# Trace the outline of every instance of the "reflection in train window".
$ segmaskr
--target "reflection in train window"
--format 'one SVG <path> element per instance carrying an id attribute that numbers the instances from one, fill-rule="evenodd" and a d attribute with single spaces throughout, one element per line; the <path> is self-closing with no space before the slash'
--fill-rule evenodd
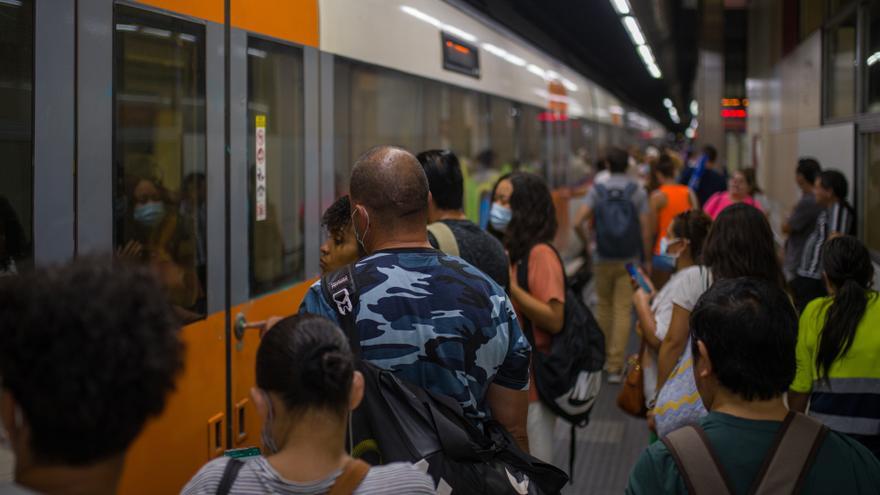
<path id="1" fill-rule="evenodd" d="M 856 30 L 857 18 L 855 13 L 830 30 L 826 39 L 828 59 L 825 70 L 827 71 L 826 110 L 828 118 L 845 117 L 853 115 L 855 108 L 856 54 Z"/>
<path id="2" fill-rule="evenodd" d="M 867 81 L 865 111 L 869 113 L 880 113 L 880 3 L 874 2 L 868 13 L 866 25 L 868 26 L 866 37 L 867 39 L 867 49 L 865 52 L 865 60 L 867 77 Z"/>
<path id="3" fill-rule="evenodd" d="M 206 278 L 206 179 L 204 28 L 198 25 L 124 6 L 116 6 L 114 53 L 114 165 L 114 236 L 119 255 L 149 263 L 155 270 L 172 301 L 186 320 L 192 320 L 204 315 Z"/>
<path id="4" fill-rule="evenodd" d="M 546 135 L 542 132 L 541 115 L 544 111 L 540 108 L 529 105 L 522 105 L 520 109 L 519 142 L 519 156 L 520 166 L 527 171 L 535 173 L 543 177 L 546 177 L 544 158 L 546 156 L 544 148 L 544 144 L 546 141 Z"/>
<path id="5" fill-rule="evenodd" d="M 250 289 L 252 295 L 264 293 L 304 276 L 304 146 L 303 50 L 251 38 L 248 47 L 248 165 L 249 203 Z"/>
<path id="6" fill-rule="evenodd" d="M 33 1 L 23 0 L 18 2 L 0 2 L 0 155 L 3 163 L 0 167 L 0 276 L 18 273 L 32 264 L 32 164 L 33 134 L 32 129 L 34 30 Z"/>

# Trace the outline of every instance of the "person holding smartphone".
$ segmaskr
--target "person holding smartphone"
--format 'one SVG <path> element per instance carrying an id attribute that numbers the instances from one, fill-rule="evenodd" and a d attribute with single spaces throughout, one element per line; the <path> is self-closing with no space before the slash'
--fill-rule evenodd
<path id="1" fill-rule="evenodd" d="M 638 330 L 647 347 L 640 360 L 644 375 L 643 385 L 648 409 L 652 408 L 657 386 L 657 357 L 660 346 L 669 328 L 672 318 L 674 297 L 688 289 L 683 282 L 692 276 L 693 272 L 700 272 L 701 266 L 703 246 L 711 226 L 711 219 L 701 210 L 688 210 L 673 218 L 660 242 L 661 247 L 659 256 L 667 257 L 670 265 L 675 267 L 675 273 L 659 292 L 655 291 L 645 276 L 641 274 L 642 278 L 649 286 L 650 290 L 646 291 L 641 285 L 634 281 L 634 285 L 637 290 L 633 293 L 633 302 L 638 320 Z"/>

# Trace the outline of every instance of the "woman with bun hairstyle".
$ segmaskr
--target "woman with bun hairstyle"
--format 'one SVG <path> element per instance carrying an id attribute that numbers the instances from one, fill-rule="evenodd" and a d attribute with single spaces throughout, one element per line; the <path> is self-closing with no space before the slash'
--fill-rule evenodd
<path id="1" fill-rule="evenodd" d="M 831 429 L 846 434 L 859 441 L 880 458 L 880 340 L 880 304 L 877 291 L 873 289 L 874 268 L 867 248 L 853 236 L 842 236 L 826 241 L 822 251 L 823 274 L 830 296 L 811 301 L 801 315 L 797 347 L 797 372 L 788 396 L 790 408 L 806 413 L 809 400 L 809 414 L 824 422 Z"/>
<path id="2" fill-rule="evenodd" d="M 199 471 L 183 490 L 183 494 L 216 494 L 223 478 L 233 478 L 227 494 L 298 494 L 314 495 L 344 493 L 360 495 L 387 494 L 435 494 L 432 479 L 410 464 L 398 463 L 372 467 L 349 456 L 344 449 L 349 413 L 359 405 L 364 393 L 364 378 L 355 368 L 355 359 L 341 330 L 327 319 L 316 315 L 300 314 L 282 319 L 263 336 L 256 358 L 256 386 L 251 391 L 251 397 L 264 423 L 262 434 L 263 455 L 237 460 L 224 456 L 211 461 Z"/>

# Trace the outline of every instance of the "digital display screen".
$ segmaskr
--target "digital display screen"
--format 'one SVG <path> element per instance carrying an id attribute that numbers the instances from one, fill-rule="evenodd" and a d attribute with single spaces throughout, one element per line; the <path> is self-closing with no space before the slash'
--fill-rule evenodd
<path id="1" fill-rule="evenodd" d="M 479 55 L 476 47 L 450 35 L 441 31 L 442 50 L 443 56 L 443 65 L 444 69 L 464 74 L 476 78 L 480 78 Z"/>

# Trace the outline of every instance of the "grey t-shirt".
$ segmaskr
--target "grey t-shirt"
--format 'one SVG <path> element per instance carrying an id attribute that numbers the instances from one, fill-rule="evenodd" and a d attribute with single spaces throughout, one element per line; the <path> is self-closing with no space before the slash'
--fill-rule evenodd
<path id="1" fill-rule="evenodd" d="M 610 175 L 602 184 L 606 189 L 625 189 L 630 183 L 638 186 L 630 199 L 634 204 L 639 215 L 646 215 L 649 211 L 649 206 L 647 192 L 634 180 L 626 174 L 615 173 Z M 590 188 L 585 200 L 587 206 L 594 211 L 599 198 L 594 186 Z M 593 258 L 598 262 L 612 260 L 604 260 L 596 251 Z M 616 259 L 612 261 L 630 261 L 625 258 L 623 259 Z M 639 259 L 637 254 L 633 259 Z"/>
<path id="2" fill-rule="evenodd" d="M 448 226 L 454 235 L 459 248 L 459 256 L 478 269 L 486 274 L 504 289 L 509 289 L 509 267 L 508 258 L 503 246 L 496 238 L 469 220 L 441 220 L 441 222 Z M 428 236 L 429 241 L 433 247 L 438 248 L 438 241 L 429 231 Z"/>
<path id="3" fill-rule="evenodd" d="M 788 220 L 788 224 L 791 230 L 785 248 L 784 269 L 786 276 L 790 279 L 797 275 L 797 271 L 803 255 L 804 248 L 809 237 L 815 227 L 817 218 L 824 208 L 816 202 L 813 193 L 804 193 L 796 205 Z"/>
<path id="4" fill-rule="evenodd" d="M 230 495 L 255 495 L 269 493 L 287 495 L 322 495 L 329 492 L 342 470 L 337 471 L 324 479 L 310 482 L 294 482 L 283 478 L 263 456 L 247 459 L 238 474 L 230 491 Z M 371 468 L 361 485 L 355 490 L 354 495 L 382 495 L 403 494 L 428 495 L 435 494 L 433 479 L 409 463 L 395 463 Z M 222 478 L 225 467 L 229 461 L 229 457 L 220 457 L 206 464 L 181 491 L 181 495 L 214 495 Z"/>

